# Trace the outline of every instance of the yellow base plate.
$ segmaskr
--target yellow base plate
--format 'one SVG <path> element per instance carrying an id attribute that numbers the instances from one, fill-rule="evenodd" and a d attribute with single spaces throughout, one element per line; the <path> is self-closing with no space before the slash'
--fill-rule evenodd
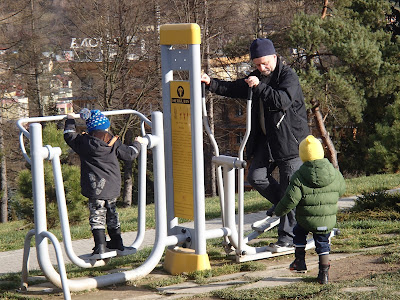
<path id="1" fill-rule="evenodd" d="M 194 249 L 178 248 L 173 249 L 167 249 L 164 262 L 164 269 L 172 275 L 176 275 L 184 273 L 188 273 L 202 270 L 211 269 L 208 254 L 204 254 L 200 255 L 195 253 Z"/>

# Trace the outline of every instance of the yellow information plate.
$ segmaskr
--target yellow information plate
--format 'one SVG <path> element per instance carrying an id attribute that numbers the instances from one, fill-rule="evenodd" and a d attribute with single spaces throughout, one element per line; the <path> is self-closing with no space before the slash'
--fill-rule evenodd
<path id="1" fill-rule="evenodd" d="M 191 124 L 190 97 L 190 82 L 186 81 L 170 81 L 171 110 L 171 120 L 172 142 L 173 187 L 174 193 L 174 209 L 175 217 L 179 217 L 192 220 L 194 219 L 193 198 L 193 181 L 192 158 Z"/>

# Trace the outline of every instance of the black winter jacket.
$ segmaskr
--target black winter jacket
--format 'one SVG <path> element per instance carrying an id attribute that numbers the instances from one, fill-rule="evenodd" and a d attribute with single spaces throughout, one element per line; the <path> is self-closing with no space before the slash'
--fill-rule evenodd
<path id="1" fill-rule="evenodd" d="M 299 144 L 309 133 L 309 129 L 307 121 L 307 114 L 302 91 L 297 74 L 288 66 L 283 64 L 280 58 L 278 57 L 277 65 L 270 79 L 264 76 L 257 70 L 253 71 L 249 76 L 257 76 L 260 81 L 259 85 L 253 89 L 252 123 L 251 133 L 246 148 L 248 158 L 253 157 L 256 147 L 261 144 L 264 144 L 265 148 L 269 153 L 271 161 L 278 160 L 285 160 L 298 157 L 298 148 Z M 234 98 L 247 99 L 249 85 L 243 79 L 230 82 L 216 79 L 211 79 L 209 90 L 217 94 Z M 261 131 L 259 112 L 259 101 L 263 101 L 266 135 Z"/>
<path id="2" fill-rule="evenodd" d="M 134 160 L 138 155 L 140 151 L 140 142 L 134 141 L 133 146 L 128 146 L 122 143 L 118 138 L 115 142 L 111 142 L 114 136 L 108 132 L 103 130 L 93 131 L 88 134 L 77 134 L 75 131 L 75 119 L 67 119 L 65 123 L 64 134 L 64 138 L 67 144 L 79 155 L 81 163 L 81 194 L 91 199 L 98 199 L 109 200 L 120 196 L 121 184 L 121 178 L 120 167 L 118 159 L 126 161 Z"/>

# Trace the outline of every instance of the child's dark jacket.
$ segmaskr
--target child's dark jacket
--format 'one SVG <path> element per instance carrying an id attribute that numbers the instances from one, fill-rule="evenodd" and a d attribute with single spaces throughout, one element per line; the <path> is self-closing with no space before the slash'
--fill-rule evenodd
<path id="1" fill-rule="evenodd" d="M 140 151 L 140 143 L 135 141 L 132 146 L 128 146 L 122 143 L 120 139 L 112 140 L 114 136 L 106 131 L 99 130 L 93 131 L 88 134 L 79 134 L 75 132 L 75 119 L 67 119 L 65 123 L 64 134 L 64 138 L 67 144 L 79 155 L 81 163 L 81 194 L 91 199 L 98 199 L 109 200 L 120 196 L 121 184 L 121 178 L 120 167 L 118 159 L 126 161 L 134 160 L 138 155 Z"/>
<path id="2" fill-rule="evenodd" d="M 343 177 L 339 170 L 335 169 L 327 158 L 305 162 L 293 175 L 284 196 L 278 204 L 274 212 L 278 216 L 284 215 L 294 208 L 296 208 L 296 219 L 298 224 L 305 229 L 313 233 L 324 234 L 328 233 L 332 230 L 336 223 L 337 203 L 339 198 L 345 191 L 345 182 Z"/>

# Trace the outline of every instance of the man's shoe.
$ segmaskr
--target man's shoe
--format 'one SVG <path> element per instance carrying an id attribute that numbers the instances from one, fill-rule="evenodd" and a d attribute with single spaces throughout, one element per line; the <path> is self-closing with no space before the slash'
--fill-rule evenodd
<path id="1" fill-rule="evenodd" d="M 293 247 L 293 245 L 292 244 L 287 242 L 278 241 L 274 243 L 270 243 L 270 245 L 268 246 L 273 247 Z"/>
<path id="2" fill-rule="evenodd" d="M 274 214 L 274 210 L 275 212 L 276 205 L 274 205 L 269 209 L 267 210 L 266 214 L 267 216 L 271 216 L 271 218 Z"/>
<path id="3" fill-rule="evenodd" d="M 294 247 L 293 244 L 287 242 L 277 241 L 277 242 L 268 244 L 270 249 L 271 247 L 272 251 L 273 252 L 283 252 L 293 250 Z"/>

